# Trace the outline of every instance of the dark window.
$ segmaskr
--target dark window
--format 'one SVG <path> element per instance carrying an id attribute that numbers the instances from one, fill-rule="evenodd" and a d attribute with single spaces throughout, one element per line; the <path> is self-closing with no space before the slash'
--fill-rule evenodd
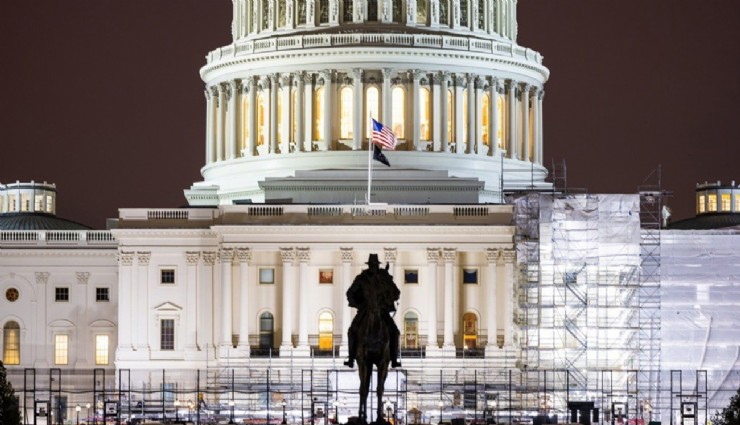
<path id="1" fill-rule="evenodd" d="M 319 24 L 325 24 L 329 22 L 329 1 L 327 0 L 319 0 Z"/>
<path id="2" fill-rule="evenodd" d="M 110 301 L 109 294 L 109 288 L 105 287 L 97 287 L 96 290 L 96 301 L 99 302 L 106 302 Z"/>
<path id="3" fill-rule="evenodd" d="M 478 282 L 478 270 L 476 269 L 463 269 L 463 284 L 477 284 Z"/>
<path id="4" fill-rule="evenodd" d="M 485 0 L 478 0 L 478 29 L 485 30 Z"/>
<path id="5" fill-rule="evenodd" d="M 448 20 L 448 1 L 446 0 L 440 0 L 439 5 L 440 11 L 439 24 L 444 25 L 449 25 Z"/>
<path id="6" fill-rule="evenodd" d="M 259 343 L 259 347 L 265 349 L 272 348 L 273 344 L 273 337 L 274 333 L 273 329 L 274 323 L 273 314 L 265 312 L 260 317 L 260 326 Z"/>
<path id="7" fill-rule="evenodd" d="M 461 0 L 460 3 L 460 15 L 459 19 L 461 27 L 467 27 L 468 25 L 468 1 L 466 0 Z"/>
<path id="8" fill-rule="evenodd" d="M 418 270 L 414 269 L 407 269 L 405 270 L 404 271 L 404 283 L 409 284 L 417 284 L 419 283 L 418 276 Z"/>
<path id="9" fill-rule="evenodd" d="M 175 270 L 173 269 L 164 269 L 162 270 L 161 271 L 161 284 L 174 284 L 175 282 Z"/>
<path id="10" fill-rule="evenodd" d="M 353 1 L 355 0 L 344 0 L 343 3 L 343 21 L 346 22 L 353 22 Z"/>
<path id="11" fill-rule="evenodd" d="M 368 0 L 367 9 L 368 7 L 368 13 L 367 20 L 373 22 L 378 20 L 378 8 L 377 1 L 379 0 Z"/>
<path id="12" fill-rule="evenodd" d="M 174 350 L 174 319 L 162 319 L 160 325 L 161 323 L 160 348 L 162 350 Z"/>
<path id="13" fill-rule="evenodd" d="M 58 302 L 65 302 L 69 301 L 69 288 L 63 287 L 56 287 L 55 290 L 55 301 Z"/>

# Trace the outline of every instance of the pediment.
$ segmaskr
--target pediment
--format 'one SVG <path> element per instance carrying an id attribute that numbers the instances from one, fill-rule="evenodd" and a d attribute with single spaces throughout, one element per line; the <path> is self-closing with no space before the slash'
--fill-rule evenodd
<path id="1" fill-rule="evenodd" d="M 177 312 L 182 311 L 183 308 L 180 306 L 171 302 L 165 302 L 155 307 L 154 310 L 160 312 Z"/>

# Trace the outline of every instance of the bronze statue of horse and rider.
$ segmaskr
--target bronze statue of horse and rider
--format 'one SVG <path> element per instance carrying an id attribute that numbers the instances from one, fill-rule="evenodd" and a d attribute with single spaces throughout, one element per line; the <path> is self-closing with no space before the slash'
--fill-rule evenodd
<path id="1" fill-rule="evenodd" d="M 377 408 L 376 423 L 383 422 L 382 400 L 389 364 L 394 368 L 401 367 L 398 357 L 399 331 L 390 314 L 396 310 L 395 303 L 399 298 L 400 292 L 388 271 L 388 265 L 381 270 L 377 254 L 370 254 L 367 264 L 368 268 L 362 271 L 355 279 L 346 294 L 349 306 L 357 308 L 357 313 L 348 331 L 349 358 L 344 364 L 349 367 L 353 367 L 356 360 L 360 379 L 360 401 L 358 417 L 362 423 L 367 423 L 367 399 L 374 365 L 377 369 Z"/>

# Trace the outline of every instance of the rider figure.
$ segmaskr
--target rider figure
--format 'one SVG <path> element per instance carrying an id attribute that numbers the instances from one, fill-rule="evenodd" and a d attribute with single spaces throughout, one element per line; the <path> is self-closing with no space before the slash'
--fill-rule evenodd
<path id="1" fill-rule="evenodd" d="M 356 357 L 357 345 L 356 339 L 359 322 L 368 303 L 367 296 L 376 296 L 378 306 L 383 314 L 381 315 L 389 331 L 389 348 L 391 360 L 391 367 L 396 368 L 401 366 L 398 356 L 398 347 L 400 333 L 390 314 L 396 310 L 395 303 L 399 298 L 400 291 L 395 284 L 392 277 L 388 272 L 388 263 L 385 269 L 379 268 L 380 263 L 377 254 L 370 254 L 367 264 L 369 268 L 362 271 L 355 279 L 346 294 L 350 307 L 356 307 L 358 311 L 348 331 L 348 343 L 349 359 L 343 363 L 349 367 L 353 368 Z M 363 288 L 364 285 L 377 285 L 372 288 Z"/>

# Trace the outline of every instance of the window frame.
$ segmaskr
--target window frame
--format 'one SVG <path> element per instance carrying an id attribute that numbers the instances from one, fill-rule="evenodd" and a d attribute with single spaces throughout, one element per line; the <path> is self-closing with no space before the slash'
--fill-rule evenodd
<path id="1" fill-rule="evenodd" d="M 100 365 L 105 366 L 110 365 L 110 334 L 94 334 L 94 359 L 95 365 Z M 101 350 L 97 340 L 102 337 L 106 337 L 105 356 L 105 362 L 100 362 L 100 358 L 102 357 Z"/>
<path id="2" fill-rule="evenodd" d="M 274 285 L 275 283 L 275 268 L 273 267 L 259 267 L 258 270 L 258 284 L 261 285 Z M 263 280 L 263 272 L 266 272 L 269 271 L 272 273 L 272 277 L 271 281 Z"/>
<path id="3" fill-rule="evenodd" d="M 20 323 L 15 320 L 9 320 L 3 324 L 3 350 L 2 355 L 4 365 L 20 365 L 22 358 L 21 330 Z M 11 335 L 14 335 L 14 341 L 11 341 Z M 11 327 L 11 323 L 16 326 Z"/>
<path id="4" fill-rule="evenodd" d="M 110 302 L 110 288 L 108 287 L 95 287 L 95 301 L 98 302 Z M 104 299 L 100 296 L 104 294 Z"/>
<path id="5" fill-rule="evenodd" d="M 160 343 L 159 347 L 160 351 L 166 351 L 170 352 L 175 351 L 175 318 L 159 318 L 159 324 L 160 330 L 159 334 Z M 171 323 L 171 327 L 167 326 L 168 329 L 171 329 L 171 333 L 165 334 L 166 329 L 164 322 Z M 166 342 L 170 343 L 165 346 Z M 167 337 L 171 337 L 171 342 L 169 338 Z"/>
<path id="6" fill-rule="evenodd" d="M 69 288 L 70 287 L 62 286 L 56 286 L 54 287 L 55 291 L 55 302 L 69 302 L 70 293 Z"/>
<path id="7" fill-rule="evenodd" d="M 417 268 L 404 268 L 404 284 L 417 285 L 420 283 L 419 274 L 419 269 Z M 410 281 L 409 278 L 410 275 L 415 275 L 415 281 Z"/>
<path id="8" fill-rule="evenodd" d="M 69 334 L 63 333 L 54 333 L 54 365 L 69 365 Z M 63 344 L 60 344 L 60 342 L 63 338 Z"/>
<path id="9" fill-rule="evenodd" d="M 172 267 L 162 267 L 158 270 L 160 271 L 159 276 L 160 274 L 159 285 L 176 285 L 177 281 L 177 275 L 176 268 Z M 168 276 L 171 271 L 171 282 L 165 280 L 166 273 Z"/>

